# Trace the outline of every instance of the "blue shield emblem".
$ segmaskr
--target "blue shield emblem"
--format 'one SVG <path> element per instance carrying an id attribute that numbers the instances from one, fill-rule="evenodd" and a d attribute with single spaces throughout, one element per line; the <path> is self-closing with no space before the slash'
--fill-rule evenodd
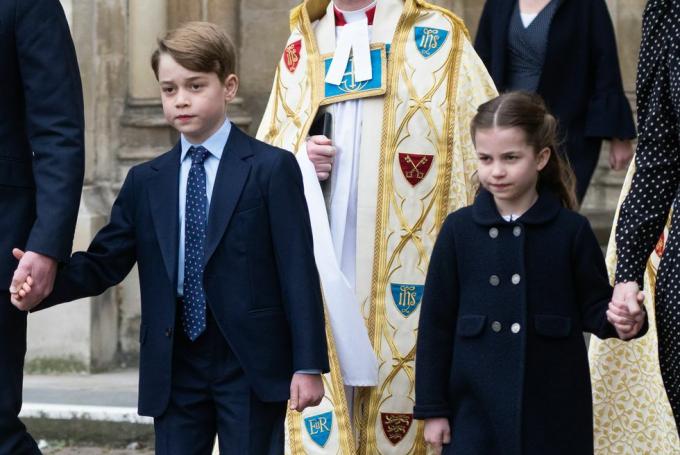
<path id="1" fill-rule="evenodd" d="M 365 93 L 367 95 L 375 95 L 384 90 L 383 84 L 384 80 L 383 69 L 384 65 L 382 48 L 375 48 L 370 50 L 371 63 L 372 69 L 372 80 L 359 82 L 355 80 L 353 57 L 349 58 L 341 83 L 337 86 L 324 82 L 324 97 L 331 98 L 349 95 L 361 95 Z M 332 56 L 324 60 L 325 75 L 327 74 L 332 61 Z"/>
<path id="2" fill-rule="evenodd" d="M 403 316 L 408 317 L 416 310 L 422 299 L 424 289 L 424 285 L 407 284 L 391 283 L 392 296 L 396 307 Z"/>
<path id="3" fill-rule="evenodd" d="M 325 413 L 310 417 L 304 419 L 306 429 L 311 439 L 318 445 L 323 448 L 326 444 L 329 438 L 331 432 L 333 420 L 333 412 L 331 411 Z"/>
<path id="4" fill-rule="evenodd" d="M 441 48 L 447 37 L 449 32 L 446 30 L 428 27 L 415 27 L 414 29 L 416 46 L 420 52 L 425 58 L 429 58 Z"/>

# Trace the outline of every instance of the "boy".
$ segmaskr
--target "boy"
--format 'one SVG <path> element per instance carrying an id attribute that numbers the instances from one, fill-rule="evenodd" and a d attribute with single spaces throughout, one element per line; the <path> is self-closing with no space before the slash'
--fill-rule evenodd
<path id="1" fill-rule="evenodd" d="M 160 84 L 163 109 L 167 121 L 182 134 L 179 142 L 170 152 L 130 170 L 113 207 L 109 224 L 98 233 L 86 253 L 76 253 L 58 275 L 53 294 L 36 309 L 99 293 L 123 280 L 136 261 L 139 269 L 142 304 L 139 413 L 154 417 L 157 454 L 209 454 L 217 433 L 222 454 L 283 454 L 285 403 L 290 394 L 290 408 L 300 410 L 319 403 L 324 394 L 320 373 L 328 371 L 322 302 L 300 172 L 293 155 L 248 137 L 226 119 L 226 104 L 235 97 L 239 81 L 234 72 L 234 50 L 227 36 L 211 23 L 192 22 L 166 34 L 153 55 L 152 66 Z M 31 286 L 28 276 L 12 299 L 19 309 Z"/>

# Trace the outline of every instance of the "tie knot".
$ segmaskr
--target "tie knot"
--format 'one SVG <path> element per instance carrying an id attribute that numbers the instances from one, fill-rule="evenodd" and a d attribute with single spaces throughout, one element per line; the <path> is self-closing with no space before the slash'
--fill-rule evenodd
<path id="1" fill-rule="evenodd" d="M 207 149 L 202 146 L 195 146 L 190 147 L 188 152 L 191 158 L 193 164 L 202 164 L 210 153 Z"/>

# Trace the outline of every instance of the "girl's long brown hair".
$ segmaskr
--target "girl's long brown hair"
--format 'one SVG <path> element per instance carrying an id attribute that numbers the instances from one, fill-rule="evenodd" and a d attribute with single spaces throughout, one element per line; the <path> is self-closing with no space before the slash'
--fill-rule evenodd
<path id="1" fill-rule="evenodd" d="M 535 154 L 548 147 L 551 153 L 548 163 L 539 173 L 538 190 L 549 189 L 557 195 L 565 207 L 575 210 L 578 206 L 575 190 L 575 175 L 566 160 L 558 151 L 559 147 L 558 136 L 558 124 L 556 119 L 548 110 L 542 98 L 538 95 L 527 92 L 516 91 L 503 94 L 479 106 L 477 113 L 471 123 L 471 135 L 474 143 L 476 131 L 485 129 L 500 128 L 519 128 L 524 132 L 527 143 L 533 147 Z"/>

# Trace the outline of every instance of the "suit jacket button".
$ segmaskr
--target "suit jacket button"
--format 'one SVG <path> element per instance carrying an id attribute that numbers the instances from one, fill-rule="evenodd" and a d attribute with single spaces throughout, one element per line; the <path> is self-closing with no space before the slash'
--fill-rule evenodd
<path id="1" fill-rule="evenodd" d="M 492 227 L 489 231 L 489 236 L 493 239 L 497 238 L 499 233 L 498 229 L 496 227 Z"/>
<path id="2" fill-rule="evenodd" d="M 521 279 L 519 274 L 514 274 L 511 278 L 511 282 L 516 285 L 519 284 L 519 283 Z"/>
<path id="3" fill-rule="evenodd" d="M 501 323 L 498 321 L 494 321 L 491 325 L 492 330 L 497 333 L 501 331 L 502 327 Z"/>
<path id="4" fill-rule="evenodd" d="M 513 234 L 515 237 L 519 237 L 521 235 L 522 229 L 520 226 L 515 226 L 513 230 Z"/>
<path id="5" fill-rule="evenodd" d="M 500 282 L 500 280 L 498 276 L 496 275 L 492 275 L 489 279 L 489 283 L 493 286 L 498 286 Z"/>
<path id="6" fill-rule="evenodd" d="M 511 326 L 511 332 L 515 334 L 519 333 L 521 329 L 521 327 L 519 323 L 513 323 Z"/>
<path id="7" fill-rule="evenodd" d="M 167 330 L 166 328 L 165 335 L 166 337 L 171 338 L 172 336 L 173 331 L 172 328 L 168 328 Z"/>

